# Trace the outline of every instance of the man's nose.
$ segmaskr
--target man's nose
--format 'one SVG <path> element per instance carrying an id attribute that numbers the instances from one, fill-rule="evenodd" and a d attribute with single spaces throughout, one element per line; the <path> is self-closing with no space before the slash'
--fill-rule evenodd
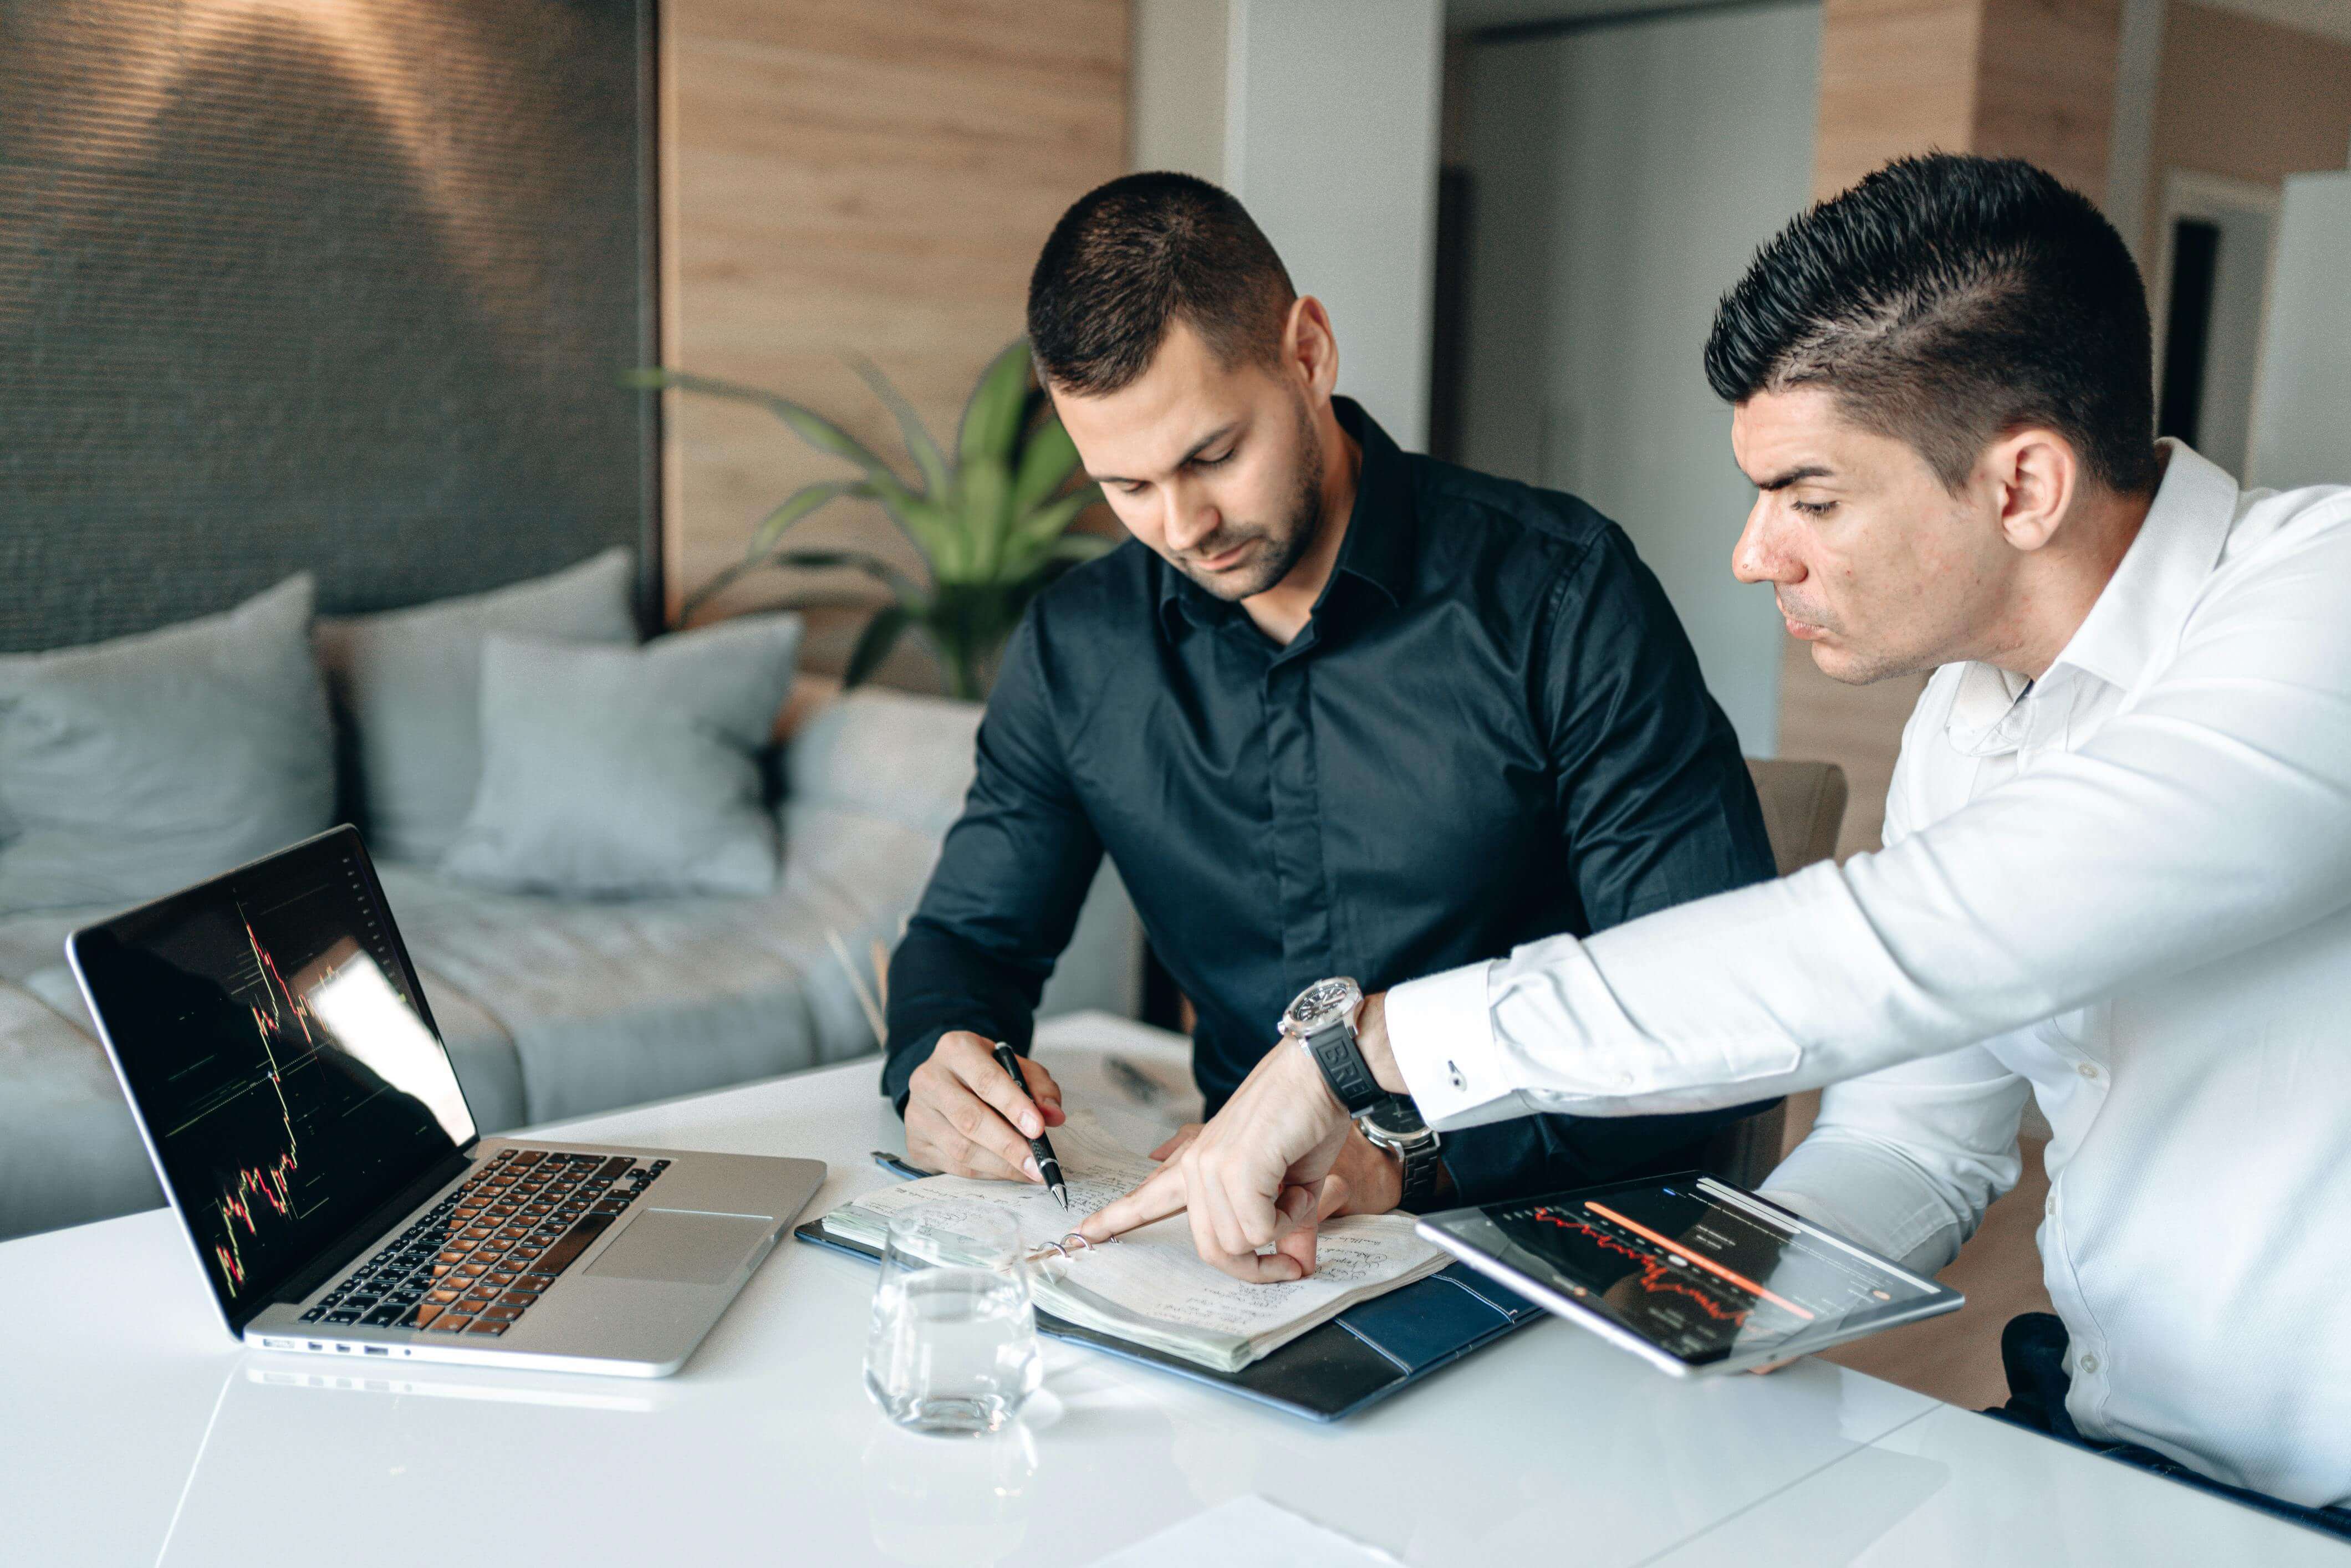
<path id="1" fill-rule="evenodd" d="M 1166 494 L 1167 521 L 1165 536 L 1168 547 L 1180 553 L 1188 552 L 1215 533 L 1221 520 L 1219 512 L 1204 496 L 1186 486 L 1171 486 Z"/>
<path id="2" fill-rule="evenodd" d="M 1776 536 L 1770 497 L 1759 495 L 1733 550 L 1731 562 L 1734 577 L 1742 583 L 1793 582 L 1804 576 L 1801 565 L 1786 551 Z"/>

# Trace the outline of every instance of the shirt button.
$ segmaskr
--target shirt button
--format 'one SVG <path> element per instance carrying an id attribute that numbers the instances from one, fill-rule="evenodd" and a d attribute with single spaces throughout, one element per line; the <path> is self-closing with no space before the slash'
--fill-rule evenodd
<path id="1" fill-rule="evenodd" d="M 2099 1358 L 2094 1354 L 2085 1354 L 2077 1362 L 2078 1368 L 2084 1375 L 2095 1375 L 2099 1368 Z"/>
<path id="2" fill-rule="evenodd" d="M 1628 1071 L 1619 1073 L 1615 1080 L 1616 1086 L 1620 1088 L 1629 1088 L 1635 1083 L 1635 1076 Z"/>
<path id="3" fill-rule="evenodd" d="M 2053 1190 L 2046 1197 L 2044 1207 L 2044 1213 L 2053 1217 L 2057 1211 L 2057 1200 L 2056 1196 Z"/>
<path id="4" fill-rule="evenodd" d="M 2077 1065 L 2077 1073 L 2085 1080 L 2095 1080 L 2099 1075 L 2099 1069 L 2093 1063 L 2085 1061 Z"/>
<path id="5" fill-rule="evenodd" d="M 1468 1088 L 1466 1076 L 1455 1062 L 1448 1061 L 1447 1065 L 1450 1084 L 1458 1092 L 1466 1092 Z"/>

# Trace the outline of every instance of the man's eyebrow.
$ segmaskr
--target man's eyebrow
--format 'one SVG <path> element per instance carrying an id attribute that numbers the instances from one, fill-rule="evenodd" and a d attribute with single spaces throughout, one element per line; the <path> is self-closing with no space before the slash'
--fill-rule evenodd
<path id="1" fill-rule="evenodd" d="M 1833 471 L 1823 465 L 1804 465 L 1783 472 L 1767 480 L 1755 481 L 1756 488 L 1763 492 L 1776 492 L 1803 480 L 1833 476 Z"/>
<path id="2" fill-rule="evenodd" d="M 1195 442 L 1173 466 L 1180 468 L 1193 461 L 1204 451 L 1235 433 L 1242 421 L 1236 419 L 1208 433 Z M 1133 483 L 1137 482 L 1123 476 L 1100 474 L 1088 470 L 1088 476 L 1098 484 Z"/>

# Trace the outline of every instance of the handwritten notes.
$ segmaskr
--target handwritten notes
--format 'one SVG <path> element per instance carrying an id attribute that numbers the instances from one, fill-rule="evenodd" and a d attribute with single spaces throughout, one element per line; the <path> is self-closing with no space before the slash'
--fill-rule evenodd
<path id="1" fill-rule="evenodd" d="M 1318 1236 L 1317 1271 L 1304 1280 L 1264 1286 L 1234 1280 L 1196 1257 L 1187 1220 L 1178 1216 L 1130 1233 L 1117 1242 L 1042 1265 L 1032 1278 L 1039 1307 L 1076 1323 L 1221 1370 L 1236 1371 L 1358 1302 L 1438 1270 L 1446 1256 L 1416 1236 L 1409 1216 L 1353 1217 L 1324 1224 Z M 950 1228 L 956 1216 L 984 1208 L 1010 1213 L 1030 1249 L 1061 1239 L 1079 1218 L 1130 1190 L 1157 1168 L 1154 1161 L 1119 1147 L 1081 1113 L 1051 1134 L 1069 1187 L 1072 1207 L 1065 1212 L 1048 1191 L 1035 1186 L 937 1176 L 868 1195 L 824 1217 L 830 1233 L 879 1246 L 893 1216 L 917 1206 Z"/>

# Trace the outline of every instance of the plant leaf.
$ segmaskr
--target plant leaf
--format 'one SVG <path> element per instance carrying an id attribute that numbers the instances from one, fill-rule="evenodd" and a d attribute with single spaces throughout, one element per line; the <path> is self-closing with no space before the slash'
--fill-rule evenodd
<path id="1" fill-rule="evenodd" d="M 959 576 L 963 580 L 986 581 L 992 580 L 1012 541 L 1011 477 L 1005 461 L 994 455 L 964 460 L 958 470 L 959 517 L 971 547 L 967 568 Z"/>
<path id="2" fill-rule="evenodd" d="M 844 688 L 852 688 L 862 683 L 886 658 L 913 618 L 902 605 L 884 606 L 867 622 L 853 649 L 843 676 Z"/>
<path id="3" fill-rule="evenodd" d="M 930 599 L 919 584 L 898 569 L 874 556 L 856 550 L 793 550 L 778 552 L 763 564 L 810 570 L 848 569 L 860 571 L 887 586 L 900 605 L 918 613 L 926 609 Z"/>
<path id="4" fill-rule="evenodd" d="M 991 455 L 1008 462 L 1019 429 L 1029 387 L 1029 358 L 1026 339 L 1016 340 L 998 355 L 984 371 L 968 401 L 962 418 L 958 441 L 959 460 L 966 465 L 979 458 Z"/>
<path id="5" fill-rule="evenodd" d="M 1080 462 L 1075 445 L 1058 418 L 1050 417 L 1030 434 L 1019 455 L 1013 492 L 1013 505 L 1016 514 L 1024 515 L 1054 495 Z"/>
<path id="6" fill-rule="evenodd" d="M 1084 488 L 1051 501 L 1022 517 L 1014 536 L 1016 546 L 1026 549 L 1038 549 L 1062 536 L 1077 517 L 1101 498 L 1099 487 L 1090 485 Z"/>
<path id="7" fill-rule="evenodd" d="M 799 403 L 759 389 L 686 372 L 660 369 L 635 371 L 623 378 L 625 383 L 642 388 L 672 387 L 683 391 L 752 403 L 774 414 L 813 449 L 843 458 L 862 468 L 880 492 L 912 496 L 912 492 L 892 465 L 836 423 Z"/>
<path id="8" fill-rule="evenodd" d="M 917 413 L 872 362 L 861 356 L 853 356 L 849 362 L 895 420 L 908 453 L 923 479 L 923 492 L 934 497 L 944 494 L 953 481 L 946 459 Z"/>
<path id="9" fill-rule="evenodd" d="M 874 497 L 873 486 L 862 480 L 834 480 L 808 485 L 791 495 L 767 516 L 756 528 L 746 551 L 747 560 L 763 557 L 776 547 L 782 535 L 795 524 L 833 500 L 848 497 Z"/>
<path id="10" fill-rule="evenodd" d="M 1074 563 L 1081 563 L 1096 559 L 1116 548 L 1121 541 L 1102 535 L 1085 533 L 1067 533 L 1056 539 L 1047 551 L 1049 559 L 1066 560 Z"/>

